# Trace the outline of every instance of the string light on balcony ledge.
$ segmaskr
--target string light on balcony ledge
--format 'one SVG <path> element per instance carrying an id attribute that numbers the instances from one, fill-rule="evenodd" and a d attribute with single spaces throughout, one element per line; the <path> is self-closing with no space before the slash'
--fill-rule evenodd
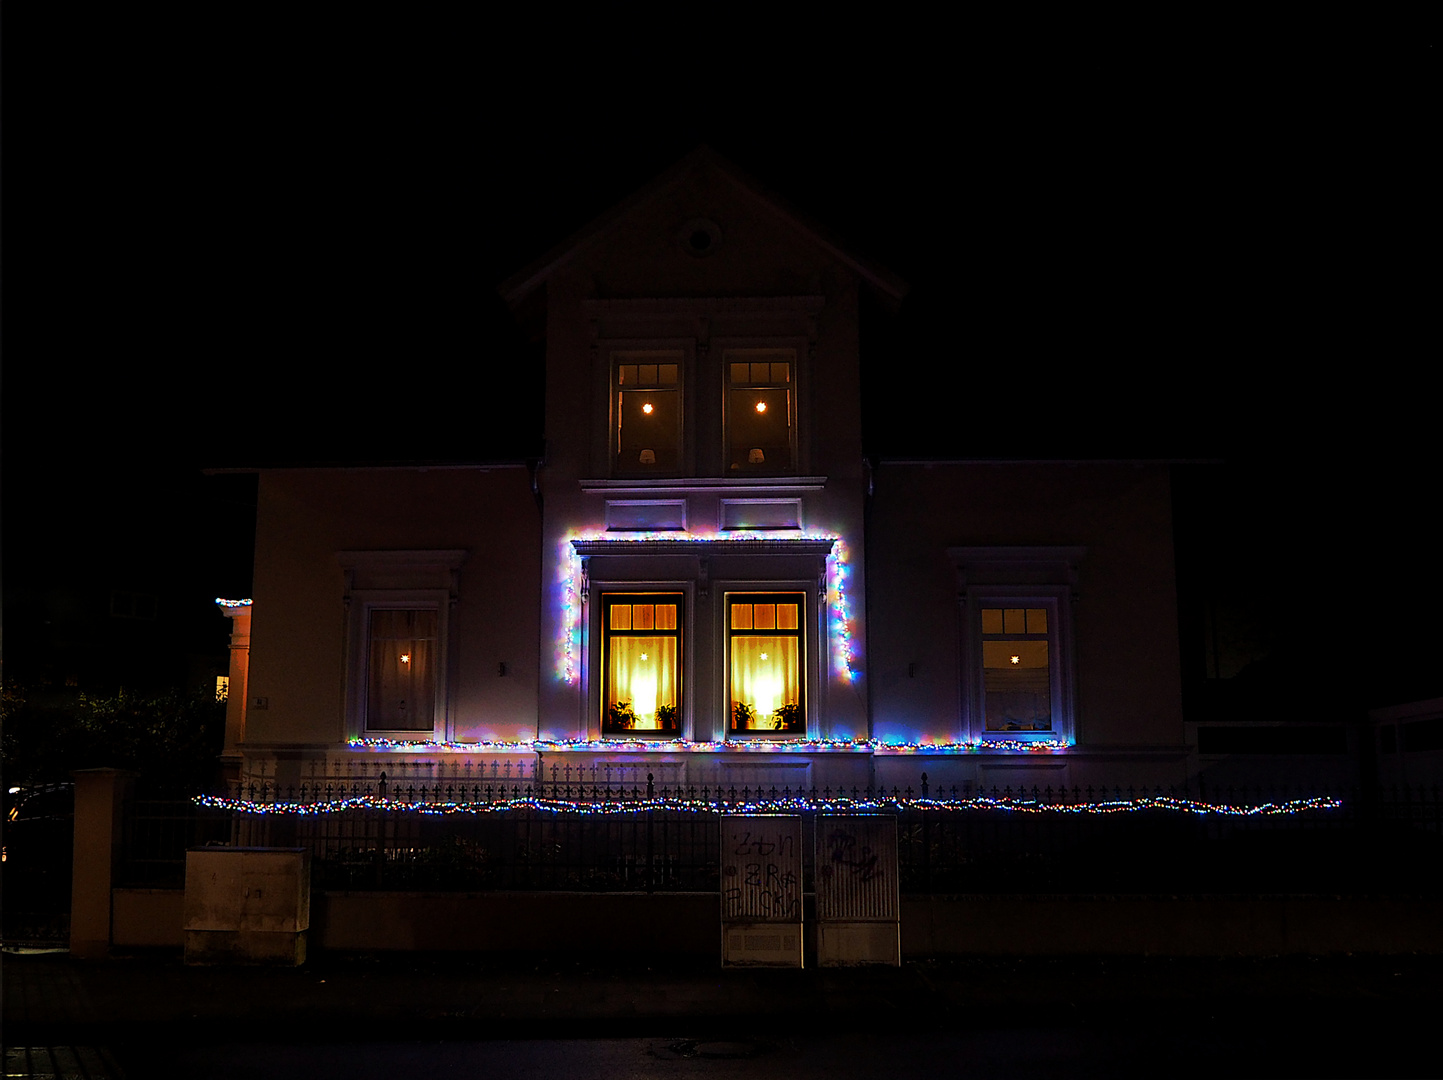
<path id="1" fill-rule="evenodd" d="M 253 605 L 253 601 L 250 599 L 231 600 L 217 597 L 214 602 L 219 606 L 226 608 L 232 608 L 249 607 Z"/>
<path id="2" fill-rule="evenodd" d="M 355 738 L 348 743 L 352 749 L 391 752 L 397 751 L 414 752 L 467 753 L 510 751 L 554 752 L 558 751 L 664 753 L 811 752 L 858 752 L 888 754 L 975 754 L 991 752 L 1047 754 L 1068 750 L 1072 744 L 1057 740 L 988 740 L 984 742 L 913 742 L 870 739 L 820 738 L 722 740 L 714 742 L 676 739 L 545 739 L 506 741 L 445 741 L 395 740 L 383 738 Z"/>
<path id="3" fill-rule="evenodd" d="M 680 739 L 534 739 L 510 741 L 443 741 L 403 740 L 375 738 L 352 738 L 348 745 L 352 750 L 434 754 L 519 752 L 694 753 L 790 753 L 959 754 L 1014 753 L 1049 754 L 1068 750 L 1072 744 L 1059 740 L 988 740 L 984 742 L 914 742 L 856 738 L 760 738 L 712 741 L 696 741 Z"/>
<path id="4" fill-rule="evenodd" d="M 992 812 L 1039 814 L 1112 814 L 1150 811 L 1199 816 L 1270 817 L 1340 809 L 1342 800 L 1321 796 L 1252 805 L 1236 805 L 1160 796 L 1057 805 L 1029 799 L 974 797 L 947 799 L 901 797 L 887 798 L 811 797 L 807 796 L 736 798 L 733 792 L 731 798 L 709 799 L 663 797 L 578 800 L 531 796 L 491 801 L 406 801 L 388 797 L 369 795 L 313 802 L 270 802 L 215 796 L 196 796 L 192 801 L 199 807 L 246 814 L 278 816 L 320 816 L 360 810 L 421 816 L 480 815 L 532 810 L 562 814 L 605 815 L 636 814 L 651 811 L 673 811 L 699 813 L 756 814 L 815 812 L 834 813 L 902 812 L 919 810 L 951 813 Z"/>

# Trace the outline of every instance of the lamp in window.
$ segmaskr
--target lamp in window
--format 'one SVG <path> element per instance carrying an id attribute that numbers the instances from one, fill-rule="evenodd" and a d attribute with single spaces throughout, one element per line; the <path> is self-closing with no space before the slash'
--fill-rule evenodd
<path id="1" fill-rule="evenodd" d="M 761 464 L 765 462 L 765 456 L 762 448 L 753 448 L 749 450 L 748 459 L 748 464 Z"/>
<path id="2" fill-rule="evenodd" d="M 657 462 L 654 450 L 650 449 L 641 449 L 639 456 L 639 463 L 645 465 L 653 465 Z"/>

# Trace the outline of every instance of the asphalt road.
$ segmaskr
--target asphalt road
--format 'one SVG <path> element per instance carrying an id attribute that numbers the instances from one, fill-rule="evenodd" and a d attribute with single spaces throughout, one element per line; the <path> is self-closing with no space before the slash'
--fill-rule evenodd
<path id="1" fill-rule="evenodd" d="M 225 1078 L 514 1077 L 583 1080 L 593 1077 L 955 1077 L 1378 1077 L 1443 1075 L 1434 1027 L 1443 1001 L 1437 958 L 1427 956 L 1179 960 L 1138 958 L 935 961 L 882 970 L 724 971 L 699 963 L 616 964 L 537 958 L 328 956 L 297 969 L 187 968 L 171 955 L 86 963 L 66 956 L 6 953 L 4 963 L 7 1076 L 62 1075 L 61 1065 L 39 1072 L 37 1050 L 74 1059 L 73 1075 L 125 1078 Z"/>

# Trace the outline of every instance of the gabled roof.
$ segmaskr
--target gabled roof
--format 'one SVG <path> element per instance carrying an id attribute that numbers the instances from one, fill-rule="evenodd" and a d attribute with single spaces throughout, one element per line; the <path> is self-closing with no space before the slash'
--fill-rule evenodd
<path id="1" fill-rule="evenodd" d="M 585 244 L 617 227 L 635 211 L 682 183 L 696 170 L 709 167 L 724 176 L 774 214 L 808 234 L 817 245 L 857 273 L 892 302 L 899 302 L 908 293 L 909 285 L 890 270 L 848 249 L 838 238 L 753 180 L 736 166 L 703 144 L 652 181 L 590 222 L 567 239 L 500 285 L 499 291 L 508 304 L 516 305 L 568 260 Z"/>

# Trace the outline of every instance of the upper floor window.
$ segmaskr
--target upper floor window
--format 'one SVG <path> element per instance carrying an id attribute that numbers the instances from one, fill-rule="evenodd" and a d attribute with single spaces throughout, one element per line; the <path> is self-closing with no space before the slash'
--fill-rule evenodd
<path id="1" fill-rule="evenodd" d="M 795 436 L 795 351 L 791 349 L 727 349 L 723 355 L 726 375 L 725 415 L 727 470 L 729 475 L 752 473 L 786 473 L 794 470 L 796 457 Z"/>
<path id="2" fill-rule="evenodd" d="M 613 452 L 615 471 L 626 476 L 675 475 L 680 468 L 682 453 L 682 415 L 683 411 L 682 356 L 680 352 L 625 352 L 614 354 L 613 369 L 614 419 Z"/>

